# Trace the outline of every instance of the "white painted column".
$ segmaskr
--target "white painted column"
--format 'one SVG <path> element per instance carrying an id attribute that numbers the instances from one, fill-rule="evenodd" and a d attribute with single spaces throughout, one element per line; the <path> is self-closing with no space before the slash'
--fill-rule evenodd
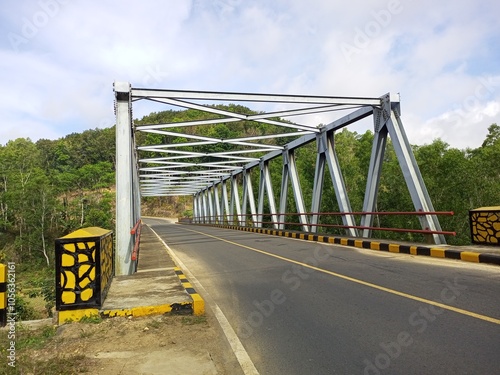
<path id="1" fill-rule="evenodd" d="M 116 237 L 115 260 L 115 275 L 128 275 L 132 273 L 134 268 L 131 259 L 134 243 L 130 232 L 134 225 L 134 211 L 133 174 L 135 171 L 133 164 L 133 157 L 132 126 L 130 92 L 131 88 L 129 82 L 114 82 L 115 97 L 116 125 L 116 229 L 115 233 Z"/>

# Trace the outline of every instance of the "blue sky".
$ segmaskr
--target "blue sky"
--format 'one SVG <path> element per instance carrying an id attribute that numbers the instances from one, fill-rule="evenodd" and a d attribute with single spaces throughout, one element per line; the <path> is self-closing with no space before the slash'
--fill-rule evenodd
<path id="1" fill-rule="evenodd" d="M 388 92 L 401 95 L 402 119 L 411 144 L 426 144 L 438 137 L 456 148 L 479 147 L 486 136 L 489 124 L 500 122 L 500 4 L 497 0 L 429 1 L 392 0 L 388 1 L 284 0 L 271 1 L 263 0 L 106 1 L 92 2 L 80 0 L 2 0 L 0 15 L 0 111 L 2 118 L 0 129 L 0 145 L 19 137 L 55 139 L 73 133 L 114 124 L 112 83 L 116 80 L 130 82 L 134 87 L 315 95 L 378 97 Z M 149 111 L 149 107 L 138 107 L 133 117 L 141 117 Z M 372 126 L 365 122 L 349 130 L 363 132 Z M 326 123 L 329 119 L 319 116 L 311 120 Z"/>

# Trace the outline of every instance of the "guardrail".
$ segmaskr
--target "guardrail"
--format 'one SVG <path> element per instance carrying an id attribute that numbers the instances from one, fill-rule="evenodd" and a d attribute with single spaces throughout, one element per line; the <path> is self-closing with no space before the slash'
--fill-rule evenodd
<path id="1" fill-rule="evenodd" d="M 114 273 L 113 260 L 113 231 L 95 227 L 90 227 L 78 230 L 55 240 L 56 288 L 56 307 L 57 311 L 91 309 L 100 308 L 107 294 Z"/>
<path id="2" fill-rule="evenodd" d="M 131 256 L 131 260 L 134 261 L 138 261 L 140 242 L 140 238 L 142 226 L 141 224 L 142 222 L 140 218 L 130 232 L 131 235 L 135 235 L 135 239 L 134 246 Z"/>
<path id="3" fill-rule="evenodd" d="M 376 231 L 386 231 L 425 234 L 438 234 L 456 236 L 456 232 L 452 231 L 434 231 L 427 229 L 395 228 L 367 226 L 332 224 L 306 224 L 298 222 L 276 221 L 266 221 L 262 220 L 258 221 L 251 220 L 252 216 L 270 217 L 275 216 L 302 216 L 311 217 L 316 216 L 323 217 L 328 216 L 365 215 L 379 216 L 388 215 L 404 215 L 413 216 L 440 215 L 453 216 L 455 212 L 449 211 L 442 211 L 428 212 L 422 211 L 400 212 L 386 211 L 388 212 L 324 212 L 302 213 L 264 214 L 260 215 L 252 214 L 234 214 L 220 220 L 220 216 L 204 216 L 192 221 L 195 223 L 208 223 L 236 225 L 243 219 L 249 226 L 256 227 L 256 224 L 267 225 L 289 225 L 313 227 L 335 228 L 344 229 L 354 228 L 355 229 L 366 229 Z"/>

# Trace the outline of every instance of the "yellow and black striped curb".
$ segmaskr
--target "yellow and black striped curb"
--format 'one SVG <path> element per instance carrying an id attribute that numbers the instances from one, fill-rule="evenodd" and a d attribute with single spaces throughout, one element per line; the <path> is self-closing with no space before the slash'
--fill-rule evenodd
<path id="1" fill-rule="evenodd" d="M 4 327 L 7 322 L 7 266 L 3 264 L 0 264 L 0 327 Z"/>
<path id="2" fill-rule="evenodd" d="M 197 293 L 189 281 L 184 274 L 182 270 L 178 267 L 174 267 L 174 271 L 178 277 L 187 293 L 189 294 L 193 301 L 192 308 L 194 315 L 203 315 L 205 311 L 204 301 L 201 296 Z"/>
<path id="3" fill-rule="evenodd" d="M 407 254 L 427 256 L 459 260 L 471 262 L 500 265 L 500 254 L 483 253 L 467 251 L 455 249 L 446 249 L 439 247 L 433 247 L 414 245 L 408 245 L 380 242 L 372 240 L 362 240 L 331 236 L 270 229 L 245 227 L 229 225 L 199 224 L 194 224 L 216 227 L 224 229 L 230 229 L 292 238 L 340 245 L 357 247 L 358 248 Z"/>

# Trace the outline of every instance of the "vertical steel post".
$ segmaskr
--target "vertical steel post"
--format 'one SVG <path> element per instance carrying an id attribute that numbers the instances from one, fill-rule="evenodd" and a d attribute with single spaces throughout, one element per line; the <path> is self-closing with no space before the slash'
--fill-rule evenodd
<path id="1" fill-rule="evenodd" d="M 222 201 L 221 205 L 223 208 L 223 221 L 225 216 L 225 222 L 230 225 L 234 224 L 232 223 L 233 218 L 228 215 L 230 215 L 229 202 L 228 196 L 226 179 L 225 178 L 222 182 Z"/>
<path id="2" fill-rule="evenodd" d="M 347 214 L 342 216 L 343 225 L 352 227 L 356 225 L 354 217 L 352 214 L 348 214 L 352 211 L 347 191 L 336 153 L 334 147 L 334 131 L 328 131 L 330 132 L 324 133 L 325 141 L 327 148 L 325 155 L 329 170 L 339 207 L 339 211 Z M 357 237 L 357 230 L 354 228 L 347 228 L 346 233 L 352 237 Z"/>
<path id="3" fill-rule="evenodd" d="M 326 161 L 326 157 L 325 155 L 327 147 L 326 142 L 326 137 L 322 135 L 325 131 L 323 127 L 320 133 L 316 135 L 317 152 L 315 170 L 313 190 L 311 206 L 311 211 L 312 213 L 310 223 L 311 221 L 311 230 L 314 234 L 318 232 L 318 226 L 320 217 L 319 213 L 321 208 L 322 195 L 324 183 L 324 172 Z"/>
<path id="4" fill-rule="evenodd" d="M 238 190 L 237 179 L 237 174 L 233 173 L 231 175 L 231 213 L 233 214 L 235 208 L 237 216 L 237 221 L 238 225 L 243 226 L 245 221 L 243 217 L 242 219 L 241 212 L 241 207 L 239 194 Z"/>
<path id="5" fill-rule="evenodd" d="M 276 207 L 274 195 L 272 187 L 272 183 L 269 168 L 268 161 L 261 161 L 259 165 L 260 167 L 260 181 L 259 186 L 258 209 L 258 227 L 262 227 L 265 195 L 267 191 L 267 195 L 269 204 L 269 208 L 274 229 L 279 229 L 277 224 L 278 218 L 276 214 Z"/>
<path id="6" fill-rule="evenodd" d="M 257 219 L 257 213 L 255 203 L 254 195 L 252 185 L 250 170 L 243 168 L 243 195 L 242 212 L 247 215 L 247 205 L 250 204 L 250 210 L 252 221 L 252 226 L 255 226 Z"/>
<path id="7" fill-rule="evenodd" d="M 287 208 L 288 189 L 289 175 L 289 164 L 288 160 L 289 154 L 288 150 L 284 150 L 282 153 L 283 164 L 282 169 L 282 176 L 280 196 L 280 200 L 278 221 L 279 221 L 278 227 L 281 231 L 285 229 L 285 225 L 284 223 L 286 219 L 285 215 Z"/>
<path id="8" fill-rule="evenodd" d="M 218 188 L 219 182 L 215 183 L 214 181 L 213 185 L 214 197 L 214 206 L 215 218 L 215 222 L 216 224 L 220 224 L 222 223 L 221 216 L 221 209 L 219 197 L 219 190 Z"/>
<path id="9" fill-rule="evenodd" d="M 435 211 L 430 198 L 417 163 L 403 127 L 400 117 L 399 110 L 400 112 L 399 103 L 391 104 L 389 95 L 386 95 L 383 105 L 383 112 L 388 112 L 390 117 L 387 123 L 388 131 L 392 141 L 397 156 L 416 211 L 433 212 Z M 423 216 L 419 216 L 422 228 L 434 231 L 441 231 L 441 227 L 438 219 L 436 215 L 427 215 Z M 447 244 L 443 234 L 433 234 L 432 236 L 435 244 Z"/>
<path id="10" fill-rule="evenodd" d="M 135 167 L 134 162 L 133 135 L 131 111 L 131 88 L 129 82 L 114 82 L 115 100 L 116 124 L 116 238 L 115 261 L 115 275 L 130 275 L 135 268 L 131 259 L 134 242 L 130 232 L 135 224 L 134 219 L 134 214 L 135 208 L 133 191 Z"/>
<path id="11" fill-rule="evenodd" d="M 198 203 L 197 196 L 198 198 L 198 193 L 196 193 L 192 195 L 193 201 L 193 219 L 192 219 L 194 223 L 197 223 L 197 218 L 199 214 L 198 209 Z"/>
<path id="12" fill-rule="evenodd" d="M 387 120 L 380 109 L 374 107 L 374 137 L 371 154 L 364 199 L 363 208 L 363 212 L 377 212 L 377 199 L 381 174 L 383 161 L 385 153 L 387 140 L 388 131 L 385 125 Z M 361 219 L 361 226 L 372 227 L 373 223 L 374 215 L 370 214 L 364 214 Z M 369 229 L 362 229 L 362 237 L 370 239 L 372 231 Z"/>
<path id="13" fill-rule="evenodd" d="M 302 225 L 302 230 L 307 233 L 309 230 L 305 207 L 295 161 L 295 154 L 293 150 L 286 149 L 282 153 L 283 162 L 281 190 L 280 197 L 280 201 L 279 222 L 282 223 L 285 221 L 285 215 L 287 208 L 288 184 L 290 180 L 295 199 L 296 209 L 299 221 Z M 279 224 L 279 229 L 285 229 L 285 224 Z"/>

